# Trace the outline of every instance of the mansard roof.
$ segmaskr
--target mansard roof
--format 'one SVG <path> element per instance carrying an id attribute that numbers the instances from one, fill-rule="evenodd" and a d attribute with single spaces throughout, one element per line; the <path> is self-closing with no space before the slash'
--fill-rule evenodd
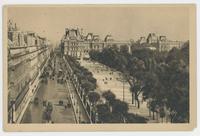
<path id="1" fill-rule="evenodd" d="M 92 40 L 93 38 L 93 33 L 88 33 L 86 37 L 86 40 Z"/>
<path id="2" fill-rule="evenodd" d="M 105 42 L 109 41 L 113 41 L 114 39 L 113 40 L 112 35 L 106 35 L 105 39 L 104 40 Z"/>
<path id="3" fill-rule="evenodd" d="M 65 39 L 76 40 L 81 40 L 81 35 L 78 28 L 76 29 L 72 28 L 74 29 L 70 29 L 66 28 L 65 31 Z"/>

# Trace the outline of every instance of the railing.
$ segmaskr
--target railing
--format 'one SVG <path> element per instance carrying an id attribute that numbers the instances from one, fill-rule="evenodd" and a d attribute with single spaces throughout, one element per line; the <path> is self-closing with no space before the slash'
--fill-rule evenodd
<path id="1" fill-rule="evenodd" d="M 29 83 L 28 83 L 20 90 L 22 90 L 20 94 L 16 97 L 15 104 L 15 110 L 17 110 L 17 109 L 21 103 L 23 101 L 24 97 L 28 91 L 29 89 Z"/>
<path id="2" fill-rule="evenodd" d="M 77 77 L 74 75 L 72 75 L 73 71 L 71 67 L 67 61 L 66 62 L 67 65 L 68 69 L 67 67 L 68 73 L 68 74 L 70 77 L 70 79 L 72 82 L 77 94 L 78 94 L 79 98 L 80 99 L 86 113 L 90 121 L 90 123 L 92 123 L 90 111 L 86 110 L 88 109 L 88 105 L 86 101 L 85 103 L 84 97 L 81 97 L 81 92 L 80 94 L 81 90 L 80 92 L 81 88 L 78 86 L 81 86 L 77 83 L 79 82 L 75 82 Z"/>
<path id="3" fill-rule="evenodd" d="M 28 55 L 32 53 L 36 52 L 45 48 L 49 48 L 47 47 L 41 47 L 41 48 L 30 52 L 18 55 L 14 56 L 11 56 L 11 61 L 13 59 L 17 59 L 17 58 Z"/>

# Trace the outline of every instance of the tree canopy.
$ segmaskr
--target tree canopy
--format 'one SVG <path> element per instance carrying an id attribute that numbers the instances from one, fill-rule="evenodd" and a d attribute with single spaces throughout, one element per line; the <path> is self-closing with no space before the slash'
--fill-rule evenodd
<path id="1" fill-rule="evenodd" d="M 152 50 L 145 48 L 132 48 L 132 54 L 128 54 L 126 46 L 122 46 L 120 50 L 115 47 L 109 48 L 105 48 L 101 51 L 92 51 L 89 53 L 92 60 L 97 61 L 103 64 L 120 71 L 124 74 L 131 87 L 130 90 L 133 94 L 134 98 L 138 103 L 138 108 L 140 107 L 139 104 L 138 96 L 142 95 L 145 100 L 150 99 L 150 110 L 154 112 L 163 111 L 164 107 L 172 113 L 176 113 L 173 117 L 172 122 L 189 122 L 189 41 L 187 41 L 180 49 L 176 48 L 171 49 L 169 52 L 160 52 L 156 50 Z M 118 111 L 118 107 L 114 106 L 113 110 Z M 122 103 L 115 101 L 115 105 L 117 103 L 123 105 Z M 105 98 L 109 101 L 110 98 Z"/>

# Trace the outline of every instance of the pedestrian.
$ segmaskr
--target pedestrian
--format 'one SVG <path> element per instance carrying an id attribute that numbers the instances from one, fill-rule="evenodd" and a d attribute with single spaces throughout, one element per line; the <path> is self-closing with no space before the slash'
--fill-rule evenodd
<path id="1" fill-rule="evenodd" d="M 43 106 L 46 106 L 46 100 L 43 100 Z"/>

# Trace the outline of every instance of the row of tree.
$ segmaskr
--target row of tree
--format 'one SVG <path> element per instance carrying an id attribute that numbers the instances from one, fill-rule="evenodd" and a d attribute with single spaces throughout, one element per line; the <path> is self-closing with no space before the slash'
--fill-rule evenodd
<path id="1" fill-rule="evenodd" d="M 133 50 L 131 54 L 128 53 L 128 47 L 125 45 L 119 49 L 114 45 L 110 48 L 106 48 L 101 51 L 102 52 L 93 50 L 89 52 L 90 58 L 103 64 L 122 72 L 124 76 L 131 86 L 130 90 L 132 93 L 132 102 L 136 101 L 139 109 L 140 107 L 139 95 L 142 95 L 144 100 L 147 100 L 149 103 L 149 108 L 153 113 L 156 112 L 160 113 L 161 118 L 165 116 L 166 111 L 169 111 L 171 119 L 171 122 L 189 122 L 189 42 L 186 42 L 181 49 L 174 48 L 168 52 L 160 52 L 152 50 L 145 48 L 141 48 Z"/>
<path id="2" fill-rule="evenodd" d="M 68 62 L 71 67 L 73 71 L 73 74 L 77 76 L 78 84 L 82 86 L 80 87 L 83 89 L 79 89 L 79 92 L 82 97 L 83 95 L 83 101 L 86 107 L 86 109 L 88 113 L 90 116 L 92 122 L 95 123 L 96 121 L 96 110 L 95 112 L 97 102 L 99 101 L 100 97 L 99 93 L 98 93 L 95 91 L 97 86 L 96 81 L 96 79 L 94 78 L 92 73 L 82 66 L 80 64 L 74 57 L 69 56 L 65 56 L 68 61 Z M 88 102 L 89 99 L 89 104 Z"/>
<path id="3" fill-rule="evenodd" d="M 84 88 L 86 94 L 87 94 L 91 91 L 94 91 L 96 88 L 97 87 L 96 80 L 93 76 L 92 72 L 88 71 L 89 70 L 80 65 L 80 63 L 74 58 L 70 56 L 68 56 L 68 62 L 73 70 L 74 74 L 77 76 L 78 80 L 82 87 L 83 88 Z"/>
<path id="4" fill-rule="evenodd" d="M 81 64 L 74 58 L 69 56 L 67 56 L 67 59 L 70 65 L 73 70 L 74 74 L 78 77 L 79 82 L 84 89 L 85 91 L 85 93 L 90 103 L 91 109 L 91 119 L 93 123 L 122 123 L 126 122 L 131 123 L 144 123 L 148 120 L 138 115 L 128 113 L 128 104 L 125 102 L 123 102 L 118 99 L 116 99 L 116 96 L 110 91 L 105 91 L 101 96 L 98 92 L 94 91 L 96 88 L 96 80 L 93 76 L 91 72 L 87 71 L 89 70 L 83 67 L 79 65 Z M 99 105 L 98 101 L 99 101 L 101 97 L 105 98 L 106 102 L 105 104 L 100 103 Z M 98 119 L 96 119 L 96 115 L 98 115 Z"/>

